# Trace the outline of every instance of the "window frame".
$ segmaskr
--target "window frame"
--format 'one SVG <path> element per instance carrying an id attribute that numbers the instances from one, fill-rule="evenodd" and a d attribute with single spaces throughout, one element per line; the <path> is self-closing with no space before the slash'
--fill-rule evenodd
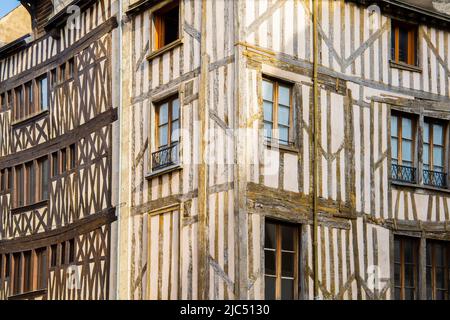
<path id="1" fill-rule="evenodd" d="M 443 300 L 449 300 L 450 298 L 450 242 L 445 241 L 431 240 L 427 240 L 426 247 L 426 259 L 425 266 L 426 288 L 427 292 L 425 297 L 430 300 L 436 300 L 436 291 L 445 291 L 445 296 Z M 444 277 L 445 288 L 436 288 L 436 261 L 435 250 L 438 245 L 442 245 L 445 249 L 444 258 L 444 266 L 438 268 L 444 268 Z M 431 278 L 432 276 L 431 285 L 432 296 L 430 298 L 428 295 L 428 270 L 429 266 L 431 269 Z M 428 264 L 428 246 L 432 247 L 431 248 L 431 255 L 430 259 L 431 261 L 431 265 Z"/>
<path id="2" fill-rule="evenodd" d="M 393 295 L 394 299 L 397 299 L 396 294 L 396 288 L 400 289 L 400 300 L 405 300 L 405 257 L 404 244 L 409 241 L 413 244 L 413 256 L 414 286 L 414 300 L 420 299 L 420 284 L 419 282 L 421 270 L 420 269 L 420 241 L 418 238 L 405 236 L 401 235 L 394 235 L 394 254 L 393 264 L 394 268 L 393 273 L 393 286 L 394 290 Z M 400 261 L 398 264 L 395 254 L 395 245 L 396 241 L 400 242 Z M 395 266 L 400 264 L 400 284 L 398 285 L 395 280 Z"/>
<path id="3" fill-rule="evenodd" d="M 418 47 L 418 27 L 417 25 L 393 19 L 391 21 L 391 38 L 390 42 L 391 48 L 390 55 L 393 62 L 397 64 L 402 64 L 415 67 L 419 67 L 419 60 L 418 56 L 419 52 Z M 407 61 L 400 60 L 400 29 L 403 29 L 407 31 L 407 39 L 408 41 L 406 50 L 407 54 Z"/>
<path id="4" fill-rule="evenodd" d="M 429 165 L 428 163 L 429 168 L 425 170 L 435 171 L 434 168 L 435 167 L 434 162 L 434 145 L 435 147 L 434 140 L 434 125 L 438 125 L 442 126 L 443 141 L 443 145 L 435 145 L 443 148 L 442 170 L 442 174 L 447 172 L 447 161 L 446 156 L 447 144 L 448 124 L 444 120 L 433 118 L 428 118 L 428 117 L 424 119 L 424 127 L 427 123 L 429 127 L 429 142 L 427 143 L 429 146 Z M 423 136 L 423 148 L 425 149 L 425 139 Z M 423 135 L 425 134 L 425 126 L 423 130 Z M 425 168 L 425 163 L 422 158 L 423 165 Z"/>
<path id="5" fill-rule="evenodd" d="M 299 286 L 300 282 L 300 257 L 301 251 L 300 236 L 301 226 L 299 225 L 277 220 L 265 219 L 264 226 L 264 237 L 266 236 L 267 228 L 267 224 L 271 224 L 275 226 L 275 232 L 276 246 L 275 250 L 272 248 L 266 248 L 264 240 L 263 249 L 263 255 L 265 260 L 266 251 L 275 251 L 275 300 L 282 300 L 282 253 L 284 252 L 293 253 L 294 255 L 293 286 L 293 296 L 292 300 L 298 300 L 300 295 L 300 290 Z M 293 236 L 294 250 L 286 250 L 282 249 L 282 234 L 281 229 L 283 225 L 294 229 Z M 263 275 L 264 279 L 264 288 L 266 285 L 265 278 L 268 276 L 273 278 L 273 275 L 266 274 L 265 265 L 264 266 L 264 271 Z M 266 295 L 264 298 L 268 299 Z"/>
<path id="6" fill-rule="evenodd" d="M 285 146 L 296 146 L 295 131 L 295 121 L 293 93 L 294 85 L 287 81 L 269 76 L 263 75 L 261 84 L 262 114 L 263 122 L 264 138 L 265 142 L 270 144 L 277 143 L 280 147 Z M 289 89 L 289 116 L 288 137 L 288 141 L 283 141 L 287 143 L 281 143 L 281 140 L 279 140 L 278 130 L 279 124 L 278 118 L 279 106 L 279 89 L 280 85 Z M 264 87 L 263 82 L 270 82 L 272 85 L 272 122 L 272 137 L 266 137 L 265 133 L 264 124 L 267 122 L 264 118 L 264 98 Z M 276 135 L 273 133 L 277 133 Z"/>
<path id="7" fill-rule="evenodd" d="M 151 52 L 154 53 L 160 52 L 177 44 L 182 42 L 182 33 L 183 31 L 181 14 L 182 16 L 182 1 L 177 0 L 173 0 L 166 3 L 160 7 L 154 9 L 151 14 L 151 35 L 152 39 Z M 159 29 L 162 29 L 164 24 L 161 16 L 176 7 L 178 7 L 178 37 L 173 41 L 169 43 L 165 43 L 161 46 L 161 41 L 164 37 L 164 31 Z"/>
<path id="8" fill-rule="evenodd" d="M 14 174 L 12 190 L 12 197 L 13 201 L 12 205 L 12 209 L 27 207 L 34 204 L 49 200 L 49 164 L 48 156 L 43 156 L 43 157 L 22 163 L 14 166 Z M 47 162 L 47 191 L 45 195 L 43 188 L 44 181 L 45 178 L 42 172 L 44 171 L 40 164 Z M 34 177 L 33 181 L 31 173 L 26 169 L 30 163 L 31 164 Z M 36 186 L 32 189 L 32 185 Z"/>

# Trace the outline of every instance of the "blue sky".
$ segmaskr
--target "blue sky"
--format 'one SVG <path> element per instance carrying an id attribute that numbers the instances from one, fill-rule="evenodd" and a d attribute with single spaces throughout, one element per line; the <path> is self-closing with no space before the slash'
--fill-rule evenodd
<path id="1" fill-rule="evenodd" d="M 17 0 L 1 0 L 0 5 L 0 17 L 2 17 L 5 15 L 17 6 L 19 5 L 19 1 Z"/>

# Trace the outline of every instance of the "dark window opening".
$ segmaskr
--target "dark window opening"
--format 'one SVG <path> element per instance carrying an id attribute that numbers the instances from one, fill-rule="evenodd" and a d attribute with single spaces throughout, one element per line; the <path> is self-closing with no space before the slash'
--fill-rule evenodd
<path id="1" fill-rule="evenodd" d="M 396 62 L 399 62 L 411 65 L 417 65 L 417 27 L 409 24 L 396 21 L 392 21 L 391 38 L 391 59 Z"/>
<path id="2" fill-rule="evenodd" d="M 154 49 L 157 50 L 179 39 L 179 5 L 177 1 L 175 4 L 171 4 L 168 6 L 154 13 L 154 24 L 155 30 L 154 34 L 155 38 L 154 45 Z"/>

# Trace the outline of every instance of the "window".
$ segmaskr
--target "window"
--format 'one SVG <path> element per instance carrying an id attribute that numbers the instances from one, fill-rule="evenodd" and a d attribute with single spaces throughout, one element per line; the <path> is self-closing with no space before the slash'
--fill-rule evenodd
<path id="1" fill-rule="evenodd" d="M 447 175 L 444 173 L 445 169 L 444 162 L 445 164 L 445 155 L 444 151 L 445 147 L 445 142 L 444 135 L 445 129 L 442 123 L 428 119 L 424 122 L 423 165 L 423 182 L 424 184 L 443 188 L 447 186 Z"/>
<path id="2" fill-rule="evenodd" d="M 415 153 L 414 139 L 415 129 L 415 121 L 410 117 L 393 114 L 391 117 L 391 147 L 392 179 L 403 182 L 412 183 L 416 183 L 416 168 L 414 167 Z"/>
<path id="3" fill-rule="evenodd" d="M 53 244 L 55 245 L 51 245 L 51 247 L 50 252 L 51 250 L 51 255 L 50 266 L 53 267 L 57 266 L 57 244 Z"/>
<path id="4" fill-rule="evenodd" d="M 15 167 L 15 181 L 14 190 L 15 200 L 14 207 L 20 207 L 30 205 L 40 201 L 48 199 L 48 174 L 49 176 L 48 159 L 46 156 L 35 161 L 31 161 Z"/>
<path id="5" fill-rule="evenodd" d="M 60 246 L 61 250 L 61 252 L 60 263 L 63 264 L 61 265 L 66 264 L 66 243 L 64 242 L 62 242 Z"/>
<path id="6" fill-rule="evenodd" d="M 24 206 L 24 182 L 23 167 L 24 166 L 20 165 L 15 167 L 15 185 L 14 183 L 15 189 L 15 207 L 20 207 Z"/>
<path id="7" fill-rule="evenodd" d="M 157 105 L 156 110 L 156 123 L 158 124 L 156 130 L 156 143 L 157 151 L 152 154 L 152 169 L 155 170 L 163 168 L 178 163 L 178 144 L 179 140 L 180 114 L 179 97 L 173 97 Z"/>
<path id="8" fill-rule="evenodd" d="M 164 47 L 174 42 L 179 39 L 179 1 L 173 1 L 175 2 L 155 12 L 153 21 L 154 29 L 154 45 L 153 47 L 155 51 Z"/>
<path id="9" fill-rule="evenodd" d="M 72 58 L 68 60 L 68 66 L 69 78 L 72 78 L 74 76 L 75 68 L 75 63 L 74 58 Z"/>
<path id="10" fill-rule="evenodd" d="M 38 249 L 15 253 L 13 255 L 13 294 L 20 294 L 46 288 L 47 286 L 47 253 L 46 248 L 40 248 Z"/>
<path id="11" fill-rule="evenodd" d="M 298 264 L 299 254 L 298 227 L 293 225 L 270 222 L 265 222 L 265 236 L 264 253 L 265 261 L 265 298 L 269 300 L 280 299 L 286 300 L 298 298 Z"/>
<path id="12" fill-rule="evenodd" d="M 397 300 L 411 300 L 418 299 L 418 240 L 412 238 L 402 237 L 396 237 L 394 240 L 394 276 L 395 298 Z"/>
<path id="13" fill-rule="evenodd" d="M 65 80 L 66 76 L 66 65 L 64 62 L 61 66 L 60 64 L 59 71 L 59 82 L 63 82 Z"/>
<path id="14" fill-rule="evenodd" d="M 77 145 L 73 144 L 69 146 L 69 168 L 70 170 L 75 168 L 76 164 L 76 146 Z"/>
<path id="15" fill-rule="evenodd" d="M 53 87 L 57 84 L 58 80 L 57 75 L 57 69 L 55 68 L 51 70 L 50 76 L 51 86 Z"/>
<path id="16" fill-rule="evenodd" d="M 48 110 L 48 87 L 47 76 L 43 76 L 45 77 L 41 77 L 38 81 L 39 93 L 39 110 Z"/>
<path id="17" fill-rule="evenodd" d="M 39 176 L 38 175 L 39 186 L 38 199 L 39 201 L 46 200 L 49 198 L 48 190 L 49 188 L 49 166 L 48 159 L 47 157 L 43 157 L 37 161 L 38 166 L 38 170 Z"/>
<path id="18" fill-rule="evenodd" d="M 391 59 L 395 62 L 399 63 L 403 63 L 411 65 L 417 65 L 417 56 L 416 52 L 417 44 L 416 36 L 417 34 L 417 27 L 412 25 L 395 21 L 392 21 L 391 38 Z"/>
<path id="19" fill-rule="evenodd" d="M 58 152 L 54 152 L 53 154 L 52 152 L 52 176 L 57 176 L 59 173 L 59 167 L 58 156 Z"/>
<path id="20" fill-rule="evenodd" d="M 33 83 L 31 82 L 25 84 L 25 93 L 26 97 L 25 110 L 25 117 L 34 113 L 34 105 L 33 103 L 34 99 L 33 94 L 34 96 L 33 89 Z"/>
<path id="21" fill-rule="evenodd" d="M 263 102 L 264 124 L 264 131 L 265 139 L 269 141 L 277 141 L 283 145 L 287 145 L 292 144 L 293 138 L 292 140 L 293 133 L 291 129 L 293 121 L 291 90 L 291 86 L 280 82 L 264 79 L 263 82 Z"/>
<path id="22" fill-rule="evenodd" d="M 22 264 L 21 253 L 14 253 L 13 256 L 13 270 L 14 274 L 13 285 L 13 290 L 12 290 L 14 294 L 20 294 L 22 291 Z"/>
<path id="23" fill-rule="evenodd" d="M 8 170 L 6 169 L 2 169 L 0 172 L 0 192 L 3 192 L 7 190 L 8 188 Z"/>
<path id="24" fill-rule="evenodd" d="M 22 87 L 19 87 L 15 89 L 15 119 L 18 120 L 24 117 L 25 116 L 24 107 L 23 94 Z"/>
<path id="25" fill-rule="evenodd" d="M 60 152 L 61 160 L 61 173 L 62 173 L 66 172 L 67 168 L 67 158 L 66 149 L 62 149 Z"/>
<path id="26" fill-rule="evenodd" d="M 6 93 L 2 93 L 0 96 L 0 105 L 2 110 L 5 110 L 7 107 L 7 102 Z"/>
<path id="27" fill-rule="evenodd" d="M 45 248 L 41 248 L 36 250 L 36 261 L 37 283 L 37 289 L 43 289 L 47 287 L 47 251 Z"/>
<path id="28" fill-rule="evenodd" d="M 68 261 L 69 263 L 73 263 L 75 260 L 75 243 L 74 239 L 70 239 L 72 240 L 69 240 L 69 259 Z"/>
<path id="29" fill-rule="evenodd" d="M 450 261 L 450 247 L 449 243 L 441 241 L 428 241 L 426 247 L 426 272 L 427 294 L 427 299 L 434 300 L 446 300 L 450 299 L 449 293 Z"/>

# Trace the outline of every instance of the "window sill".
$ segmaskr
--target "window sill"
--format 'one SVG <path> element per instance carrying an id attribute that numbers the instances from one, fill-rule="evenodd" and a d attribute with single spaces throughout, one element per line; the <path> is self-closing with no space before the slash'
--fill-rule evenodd
<path id="1" fill-rule="evenodd" d="M 422 73 L 422 68 L 419 67 L 414 65 L 407 64 L 402 62 L 398 62 L 391 60 L 389 62 L 390 67 L 402 70 L 413 72 Z"/>
<path id="2" fill-rule="evenodd" d="M 298 154 L 299 153 L 299 149 L 294 146 L 285 145 L 281 144 L 275 144 L 271 142 L 265 141 L 264 144 L 267 148 L 281 151 L 281 152 Z"/>
<path id="3" fill-rule="evenodd" d="M 19 120 L 15 120 L 15 121 L 11 123 L 11 125 L 13 128 L 21 125 L 25 125 L 26 124 L 37 120 L 44 116 L 48 115 L 49 111 L 48 109 L 44 110 L 43 110 L 28 116 L 28 117 Z"/>
<path id="4" fill-rule="evenodd" d="M 18 294 L 13 295 L 8 297 L 8 300 L 15 300 L 28 299 L 37 297 L 42 296 L 47 294 L 47 289 L 38 289 L 40 290 L 36 290 Z"/>
<path id="5" fill-rule="evenodd" d="M 182 165 L 180 164 L 176 164 L 154 171 L 153 171 L 147 174 L 145 177 L 147 180 L 163 175 L 171 172 L 178 171 L 182 170 Z"/>
<path id="6" fill-rule="evenodd" d="M 450 190 L 447 188 L 440 188 L 426 185 L 420 184 L 407 183 L 396 181 L 391 181 L 391 185 L 396 186 L 403 187 L 407 187 L 417 189 L 432 191 L 440 192 L 448 194 L 450 194 Z"/>
<path id="7" fill-rule="evenodd" d="M 147 60 L 150 61 L 155 58 L 162 55 L 167 52 L 183 44 L 183 40 L 184 39 L 180 38 L 165 46 L 157 50 L 152 52 L 147 56 Z"/>
<path id="8" fill-rule="evenodd" d="M 49 201 L 50 200 L 46 199 L 31 204 L 19 207 L 12 208 L 12 209 L 10 210 L 12 215 L 17 214 L 41 208 L 47 205 Z"/>

